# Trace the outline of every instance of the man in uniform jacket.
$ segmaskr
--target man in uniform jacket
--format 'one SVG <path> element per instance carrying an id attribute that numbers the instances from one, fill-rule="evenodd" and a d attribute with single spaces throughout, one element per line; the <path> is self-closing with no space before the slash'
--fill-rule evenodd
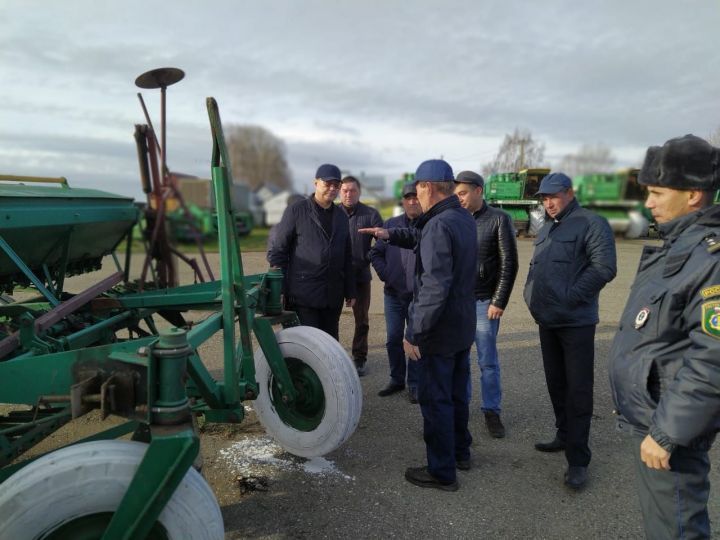
<path id="1" fill-rule="evenodd" d="M 649 188 L 645 207 L 651 210 L 663 242 L 662 246 L 645 246 L 636 276 L 610 352 L 610 381 L 620 430 L 629 433 L 636 466 L 636 479 L 647 538 L 655 539 L 676 538 L 711 538 L 707 507 L 710 465 L 708 451 L 720 429 L 720 207 L 711 205 L 716 191 L 720 186 L 720 149 L 695 136 L 687 135 L 648 149 L 638 180 Z"/>
<path id="2" fill-rule="evenodd" d="M 342 181 L 340 192 L 341 207 L 348 216 L 352 251 L 353 266 L 355 277 L 356 300 L 353 309 L 355 324 L 352 346 L 352 354 L 359 376 L 365 375 L 368 349 L 369 311 L 371 296 L 371 278 L 369 253 L 371 246 L 372 237 L 358 233 L 359 228 L 382 227 L 382 219 L 377 210 L 360 202 L 361 185 L 358 179 L 352 176 L 346 176 Z"/>
<path id="3" fill-rule="evenodd" d="M 377 240 L 370 252 L 371 262 L 380 279 L 384 282 L 384 308 L 387 336 L 386 347 L 390 368 L 390 382 L 377 393 L 382 398 L 404 390 L 407 378 L 408 395 L 411 403 L 417 403 L 417 362 L 407 359 L 403 346 L 403 338 L 413 294 L 415 267 L 415 253 L 411 250 L 392 245 L 383 240 Z M 408 182 L 403 186 L 402 197 L 403 214 L 389 219 L 384 223 L 384 228 L 409 228 L 414 226 L 422 211 L 417 198 L 415 182 Z"/>
<path id="4" fill-rule="evenodd" d="M 616 274 L 616 253 L 613 233 L 606 219 L 580 207 L 574 195 L 570 179 L 564 173 L 552 173 L 543 178 L 538 193 L 546 212 L 546 219 L 534 243 L 534 250 L 524 291 L 524 298 L 534 319 L 538 325 L 545 376 L 556 420 L 556 433 L 553 441 L 536 443 L 535 448 L 540 451 L 549 452 L 564 450 L 568 465 L 565 475 L 565 484 L 572 489 L 581 489 L 587 481 L 587 470 L 591 457 L 589 442 L 590 424 L 593 410 L 594 346 L 595 327 L 599 321 L 599 292 Z"/>
<path id="5" fill-rule="evenodd" d="M 475 278 L 477 252 L 475 223 L 454 194 L 454 178 L 450 164 L 438 159 L 422 162 L 415 174 L 417 197 L 424 213 L 418 220 L 415 229 L 390 229 L 371 228 L 361 231 L 406 248 L 415 247 L 417 253 L 414 291 L 403 348 L 410 359 L 418 361 L 418 397 L 423 417 L 427 459 L 427 467 L 409 467 L 405 473 L 406 480 L 421 487 L 453 491 L 457 490 L 456 468 L 467 470 L 471 467 L 470 454 L 471 435 L 468 429 L 469 410 L 467 389 L 469 380 L 469 351 L 475 335 L 475 304 L 473 290 Z"/>
<path id="6" fill-rule="evenodd" d="M 475 287 L 476 312 L 477 318 L 475 339 L 480 375 L 482 402 L 481 409 L 484 414 L 486 426 L 492 437 L 501 438 L 505 436 L 505 429 L 500 417 L 502 393 L 497 337 L 501 318 L 508 303 L 518 270 L 518 258 L 515 232 L 510 216 L 502 210 L 491 207 L 483 200 L 484 182 L 482 176 L 472 171 L 462 171 L 456 175 L 456 193 L 462 206 L 472 214 L 476 224 L 478 253 Z"/>
<path id="7" fill-rule="evenodd" d="M 273 243 L 267 254 L 267 259 L 271 267 L 282 269 L 284 276 L 284 292 L 288 307 L 297 312 L 301 324 L 318 328 L 338 339 L 338 326 L 344 298 L 348 307 L 355 303 L 355 280 L 353 271 L 351 245 L 347 215 L 333 203 L 340 189 L 341 177 L 339 168 L 331 164 L 324 164 L 319 167 L 316 174 L 314 195 L 288 206 L 276 228 Z"/>

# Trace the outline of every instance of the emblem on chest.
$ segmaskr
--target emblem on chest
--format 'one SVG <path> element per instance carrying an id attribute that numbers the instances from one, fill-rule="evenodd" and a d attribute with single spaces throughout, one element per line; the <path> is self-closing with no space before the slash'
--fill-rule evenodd
<path id="1" fill-rule="evenodd" d="M 643 307 L 638 313 L 635 318 L 634 323 L 634 328 L 639 329 L 643 327 L 646 323 L 650 316 L 650 307 Z"/>

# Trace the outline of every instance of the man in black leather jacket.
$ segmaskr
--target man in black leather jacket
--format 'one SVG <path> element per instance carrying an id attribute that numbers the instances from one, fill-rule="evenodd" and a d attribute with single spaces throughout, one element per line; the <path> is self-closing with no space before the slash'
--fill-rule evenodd
<path id="1" fill-rule="evenodd" d="M 487 429 L 494 438 L 505 437 L 505 429 L 500 418 L 502 393 L 497 338 L 501 318 L 508 303 L 518 270 L 518 258 L 515 231 L 510 216 L 502 210 L 491 207 L 483 201 L 484 180 L 482 176 L 472 171 L 462 171 L 456 175 L 455 194 L 459 197 L 461 205 L 473 215 L 476 224 L 478 253 L 475 293 L 477 321 L 475 335 L 475 341 L 479 364 L 482 401 L 481 409 L 484 414 Z"/>
<path id="2" fill-rule="evenodd" d="M 535 449 L 545 452 L 565 450 L 568 467 L 565 476 L 565 484 L 572 489 L 581 489 L 587 481 L 587 470 L 591 457 L 589 436 L 593 405 L 594 361 L 594 344 L 595 328 L 599 320 L 599 291 L 616 276 L 616 257 L 614 236 L 606 219 L 580 206 L 574 196 L 571 180 L 564 173 L 553 173 L 543 178 L 538 192 L 546 212 L 546 220 L 537 237 L 523 296 L 533 317 L 538 324 L 545 376 L 556 420 L 556 435 L 552 441 L 536 443 Z"/>
<path id="3" fill-rule="evenodd" d="M 687 135 L 648 149 L 638 180 L 649 188 L 646 206 L 652 213 L 663 241 L 662 246 L 646 246 L 610 353 L 610 380 L 620 430 L 635 436 L 630 438 L 636 465 L 636 479 L 647 538 L 711 538 L 707 507 L 710 465 L 708 451 L 720 427 L 720 207 L 711 205 L 716 191 L 720 186 L 720 149 L 695 136 Z"/>

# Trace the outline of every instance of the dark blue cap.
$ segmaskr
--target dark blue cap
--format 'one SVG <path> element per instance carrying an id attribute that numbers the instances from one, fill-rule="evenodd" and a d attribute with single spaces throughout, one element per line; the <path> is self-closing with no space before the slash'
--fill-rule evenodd
<path id="1" fill-rule="evenodd" d="M 563 173 L 558 172 L 549 174 L 542 179 L 539 189 L 535 196 L 546 195 L 552 195 L 567 189 L 572 188 L 572 182 L 570 178 Z"/>
<path id="2" fill-rule="evenodd" d="M 316 173 L 315 178 L 325 181 L 341 181 L 342 176 L 340 170 L 336 165 L 330 164 L 322 164 L 318 169 Z"/>
<path id="3" fill-rule="evenodd" d="M 443 160 L 437 159 L 424 161 L 417 169 L 415 175 L 416 182 L 448 182 L 454 180 L 453 172 L 451 166 Z"/>

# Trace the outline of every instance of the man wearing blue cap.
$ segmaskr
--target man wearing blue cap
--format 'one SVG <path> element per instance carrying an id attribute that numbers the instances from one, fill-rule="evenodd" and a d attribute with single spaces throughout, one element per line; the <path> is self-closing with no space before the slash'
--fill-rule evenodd
<path id="1" fill-rule="evenodd" d="M 268 251 L 267 259 L 271 267 L 282 269 L 285 278 L 284 291 L 286 302 L 289 308 L 297 312 L 301 324 L 318 328 L 338 339 L 339 320 L 344 298 L 349 308 L 355 303 L 355 279 L 352 263 L 351 243 L 347 215 L 333 203 L 341 186 L 341 170 L 333 164 L 323 164 L 317 169 L 314 195 L 290 205 L 286 209 L 276 229 L 273 243 Z"/>
<path id="2" fill-rule="evenodd" d="M 712 204 L 720 185 L 720 149 L 693 135 L 684 135 L 648 149 L 638 182 L 649 187 L 646 206 L 652 213 L 664 242 L 661 246 L 645 246 L 635 279 L 610 352 L 610 380 L 619 429 L 627 435 L 635 460 L 636 480 L 647 538 L 712 538 L 707 505 L 710 492 L 708 451 L 720 430 L 720 206 Z"/>
<path id="3" fill-rule="evenodd" d="M 409 310 L 409 321 L 404 338 L 404 349 L 409 358 L 418 362 L 418 397 L 424 422 L 424 436 L 427 454 L 427 467 L 409 467 L 405 473 L 406 480 L 421 487 L 453 491 L 458 489 L 456 469 L 468 470 L 471 466 L 469 445 L 473 441 L 468 429 L 469 408 L 468 404 L 469 352 L 475 336 L 475 314 L 474 287 L 477 253 L 475 224 L 472 216 L 460 206 L 459 199 L 454 194 L 455 185 L 452 169 L 445 161 L 436 159 L 422 162 L 415 174 L 417 197 L 423 212 L 414 229 L 402 228 L 391 229 L 369 228 L 360 231 L 403 247 L 416 249 L 416 272 L 413 297 Z"/>
<path id="4" fill-rule="evenodd" d="M 546 211 L 545 222 L 537 236 L 524 291 L 524 298 L 538 326 L 546 380 L 556 420 L 556 435 L 552 441 L 535 444 L 537 451 L 554 452 L 564 450 L 568 465 L 565 475 L 565 485 L 576 490 L 582 488 L 587 480 L 587 470 L 591 457 L 589 434 L 593 408 L 594 346 L 595 327 L 599 321 L 599 292 L 616 274 L 616 258 L 614 236 L 606 219 L 580 206 L 575 198 L 570 178 L 562 173 L 551 173 L 542 179 L 538 194 Z"/>

